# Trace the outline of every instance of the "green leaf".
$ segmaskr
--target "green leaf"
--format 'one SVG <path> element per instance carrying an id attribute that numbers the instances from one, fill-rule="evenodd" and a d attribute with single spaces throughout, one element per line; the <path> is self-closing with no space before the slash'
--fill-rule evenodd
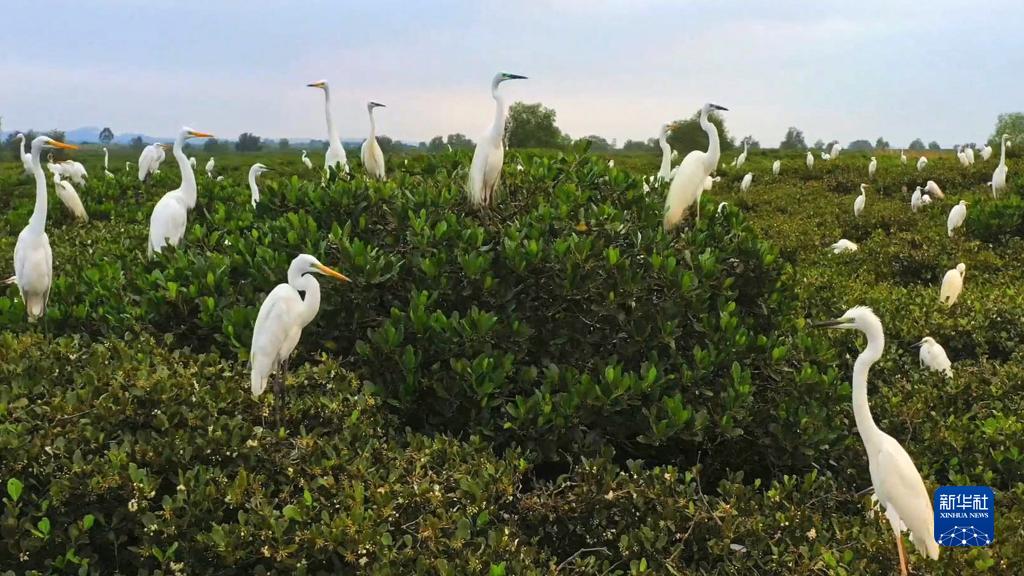
<path id="1" fill-rule="evenodd" d="M 286 518 L 297 521 L 301 519 L 301 514 L 298 508 L 293 505 L 286 505 L 283 510 L 283 514 Z"/>
<path id="2" fill-rule="evenodd" d="M 507 563 L 503 562 L 497 565 L 492 564 L 490 567 L 490 576 L 506 576 L 506 564 Z"/>
<path id="3" fill-rule="evenodd" d="M 92 527 L 94 523 L 95 519 L 94 515 L 88 513 L 83 519 L 83 524 L 84 530 L 88 531 Z"/>
<path id="4" fill-rule="evenodd" d="M 51 527 L 49 519 L 47 517 L 43 517 L 36 525 L 38 529 L 44 536 L 49 536 Z"/>
<path id="5" fill-rule="evenodd" d="M 23 486 L 22 482 L 15 478 L 10 478 L 7 483 L 7 491 L 10 496 L 14 502 L 18 501 L 21 495 L 23 490 Z"/>

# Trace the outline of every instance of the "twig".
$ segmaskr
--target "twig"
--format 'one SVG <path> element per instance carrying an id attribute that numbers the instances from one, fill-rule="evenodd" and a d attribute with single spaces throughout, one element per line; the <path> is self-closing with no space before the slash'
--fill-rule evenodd
<path id="1" fill-rule="evenodd" d="M 556 568 L 556 572 L 560 571 L 564 567 L 570 562 L 580 556 L 581 554 L 591 552 L 602 552 L 606 554 L 610 555 L 610 553 L 606 547 L 597 547 L 593 548 L 584 548 L 579 550 L 572 555 L 564 561 Z"/>
<path id="2" fill-rule="evenodd" d="M 721 521 L 717 517 L 710 505 L 704 493 L 703 493 L 699 476 L 701 475 L 698 473 L 694 475 L 696 480 L 699 494 L 703 501 L 705 506 L 709 511 L 711 516 L 720 527 L 724 527 Z M 701 454 L 698 452 L 697 462 L 698 467 L 700 463 L 700 458 Z"/>

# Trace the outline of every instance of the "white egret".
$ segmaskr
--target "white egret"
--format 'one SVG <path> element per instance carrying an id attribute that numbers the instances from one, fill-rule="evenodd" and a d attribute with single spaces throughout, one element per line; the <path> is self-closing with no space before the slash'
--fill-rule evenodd
<path id="1" fill-rule="evenodd" d="M 743 178 L 740 184 L 740 192 L 747 192 L 750 188 L 752 184 L 753 174 L 749 171 Z"/>
<path id="2" fill-rule="evenodd" d="M 876 158 L 872 156 L 869 163 L 868 168 L 868 173 L 869 179 L 874 177 L 877 169 L 877 162 Z"/>
<path id="3" fill-rule="evenodd" d="M 993 150 L 990 144 L 986 144 L 980 152 L 981 159 L 984 161 L 988 161 L 992 155 Z"/>
<path id="4" fill-rule="evenodd" d="M 493 201 L 495 192 L 499 183 L 503 162 L 504 153 L 503 140 L 506 117 L 506 108 L 504 100 L 499 91 L 500 84 L 509 80 L 526 79 L 525 76 L 506 73 L 499 73 L 492 78 L 491 89 L 492 97 L 495 101 L 495 111 L 493 123 L 486 133 L 480 138 L 475 148 L 468 180 L 468 194 L 471 204 L 478 206 L 489 206 Z"/>
<path id="5" fill-rule="evenodd" d="M 208 178 L 213 178 L 213 172 L 215 168 L 215 159 L 212 155 L 205 166 L 205 171 Z"/>
<path id="6" fill-rule="evenodd" d="M 962 292 L 966 268 L 964 263 L 959 263 L 956 268 L 948 270 L 943 277 L 940 288 L 940 302 L 944 304 L 948 307 L 954 304 Z"/>
<path id="7" fill-rule="evenodd" d="M 958 147 L 956 153 L 958 159 L 962 167 L 966 167 L 969 166 L 969 162 L 967 156 L 964 152 L 962 147 Z"/>
<path id="8" fill-rule="evenodd" d="M 745 162 L 747 158 L 748 152 L 748 141 L 744 139 L 744 149 L 742 153 L 735 159 L 734 166 L 739 169 Z"/>
<path id="9" fill-rule="evenodd" d="M 922 206 L 926 206 L 931 204 L 933 202 L 932 201 L 931 197 L 927 194 L 923 194 L 921 198 L 921 202 Z"/>
<path id="10" fill-rule="evenodd" d="M 692 204 L 697 203 L 697 215 L 699 219 L 699 200 L 707 179 L 717 168 L 721 153 L 719 135 L 716 127 L 708 118 L 712 111 L 728 109 L 708 102 L 701 109 L 699 124 L 708 135 L 709 143 L 707 151 L 694 150 L 688 153 L 677 167 L 665 201 L 663 226 L 667 232 L 682 222 Z"/>
<path id="11" fill-rule="evenodd" d="M 772 166 L 772 170 L 773 176 L 777 176 L 780 174 L 781 168 L 781 160 L 775 160 Z"/>
<path id="12" fill-rule="evenodd" d="M 77 192 L 74 188 L 71 183 L 61 178 L 60 174 L 54 174 L 53 179 L 55 186 L 55 190 L 58 197 L 75 218 L 84 221 L 88 221 L 89 217 Z"/>
<path id="13" fill-rule="evenodd" d="M 917 186 L 911 198 L 911 204 L 912 212 L 916 212 L 924 206 L 923 200 L 922 189 L 920 186 Z"/>
<path id="14" fill-rule="evenodd" d="M 969 165 L 973 165 L 976 161 L 975 157 L 975 153 L 974 149 L 972 145 L 968 145 L 965 149 L 964 152 L 968 161 Z"/>
<path id="15" fill-rule="evenodd" d="M 927 336 L 913 346 L 920 347 L 919 356 L 920 366 L 929 368 L 932 371 L 942 372 L 946 377 L 952 377 L 953 373 L 951 367 L 951 362 L 942 346 L 931 337 Z"/>
<path id="16" fill-rule="evenodd" d="M 179 188 L 166 193 L 156 204 L 151 215 L 148 246 L 148 254 L 159 253 L 165 245 L 177 246 L 186 231 L 188 211 L 196 205 L 197 187 L 194 173 L 183 151 L 184 141 L 189 138 L 210 138 L 211 134 L 196 131 L 187 127 L 183 127 L 176 138 L 173 148 L 173 154 L 179 166 L 182 181 Z"/>
<path id="17" fill-rule="evenodd" d="M 1001 155 L 999 164 L 993 174 L 991 182 L 992 192 L 994 198 L 998 197 L 998 192 L 1006 188 L 1006 180 L 1008 171 L 1005 154 L 1007 145 L 1008 134 L 1003 134 L 1001 138 Z"/>
<path id="18" fill-rule="evenodd" d="M 932 180 L 928 180 L 923 190 L 928 193 L 942 200 L 945 196 L 943 192 L 936 182 Z"/>
<path id="19" fill-rule="evenodd" d="M 673 152 L 667 140 L 670 130 L 670 124 L 663 124 L 660 130 L 659 137 L 659 145 L 662 152 L 662 156 L 660 168 L 657 177 L 659 182 L 667 181 L 670 179 L 672 156 Z"/>
<path id="20" fill-rule="evenodd" d="M 283 362 L 286 369 L 288 359 L 301 338 L 301 332 L 315 317 L 319 309 L 321 297 L 319 282 L 310 274 L 317 273 L 327 275 L 342 281 L 350 281 L 344 275 L 322 264 L 313 255 L 301 254 L 290 263 L 287 275 L 287 283 L 277 285 L 262 303 L 255 323 L 250 351 L 251 381 L 251 391 L 254 397 L 258 397 L 265 391 L 269 377 L 279 369 Z M 275 393 L 283 400 L 284 388 L 283 375 L 279 375 L 275 383 Z"/>
<path id="21" fill-rule="evenodd" d="M 865 207 L 866 201 L 866 184 L 860 184 L 860 194 L 855 200 L 853 207 L 855 217 L 859 217 L 863 211 Z"/>
<path id="22" fill-rule="evenodd" d="M 916 166 L 918 171 L 923 171 L 926 166 L 928 162 L 927 158 L 923 156 L 921 156 L 917 162 Z"/>
<path id="23" fill-rule="evenodd" d="M 966 219 L 968 202 L 963 200 L 961 200 L 957 205 L 953 206 L 949 213 L 947 220 L 947 232 L 949 237 L 952 238 L 954 234 L 954 230 L 962 225 Z"/>
<path id="24" fill-rule="evenodd" d="M 16 136 L 19 141 L 19 158 L 21 161 L 25 172 L 30 175 L 34 174 L 32 162 L 32 155 L 25 152 L 25 135 L 19 132 Z"/>
<path id="25" fill-rule="evenodd" d="M 879 318 L 868 308 L 859 306 L 850 309 L 839 319 L 816 324 L 821 327 L 859 330 L 867 337 L 867 345 L 855 361 L 852 378 L 853 392 L 853 409 L 857 428 L 867 453 L 869 471 L 875 495 L 884 508 L 896 538 L 901 572 L 904 576 L 908 574 L 906 557 L 903 546 L 902 531 L 909 530 L 916 549 L 923 555 L 937 560 L 940 552 L 938 544 L 934 539 L 934 517 L 931 502 L 922 478 L 909 455 L 899 442 L 878 428 L 871 415 L 867 393 L 867 378 L 871 366 L 882 357 L 884 349 L 884 330 Z"/>
<path id="26" fill-rule="evenodd" d="M 609 159 L 608 164 L 607 164 L 609 168 L 614 168 L 615 165 L 614 160 L 615 159 Z"/>
<path id="27" fill-rule="evenodd" d="M 703 187 L 703 191 L 710 191 L 715 183 L 721 181 L 721 176 L 717 176 L 713 177 L 709 175 L 705 178 Z"/>
<path id="28" fill-rule="evenodd" d="M 830 248 L 834 254 L 841 254 L 841 253 L 857 251 L 860 248 L 857 244 L 847 239 L 843 238 L 831 245 Z"/>
<path id="29" fill-rule="evenodd" d="M 337 171 L 348 173 L 349 169 L 346 154 L 336 127 L 332 118 L 329 84 L 325 79 L 308 84 L 307 86 L 323 90 L 325 99 L 325 110 L 329 145 L 326 153 L 324 169 L 328 174 L 332 167 Z"/>
<path id="30" fill-rule="evenodd" d="M 373 110 L 379 107 L 384 107 L 386 105 L 371 101 L 367 105 L 367 109 L 370 122 L 370 133 L 368 139 L 363 142 L 361 149 L 361 160 L 368 175 L 380 180 L 385 180 L 385 164 L 383 152 L 377 141 L 375 130 L 375 122 Z"/>
<path id="31" fill-rule="evenodd" d="M 151 174 L 155 173 L 159 165 L 163 144 L 159 143 L 154 143 L 145 147 L 140 155 L 138 162 L 138 178 L 140 182 L 145 180 Z"/>
<path id="32" fill-rule="evenodd" d="M 29 322 L 35 322 L 45 314 L 53 276 L 52 269 L 52 252 L 45 229 L 48 203 L 46 178 L 42 168 L 40 155 L 43 148 L 77 149 L 77 146 L 62 143 L 45 136 L 40 136 L 31 141 L 31 160 L 36 189 L 36 198 L 33 212 L 28 224 L 19 234 L 14 251 L 14 281 L 18 287 L 26 307 Z"/>
<path id="33" fill-rule="evenodd" d="M 109 171 L 109 164 L 108 166 L 109 158 L 108 149 L 105 147 L 103 147 L 104 157 L 104 175 L 108 178 L 114 178 L 114 174 Z"/>
<path id="34" fill-rule="evenodd" d="M 306 150 L 302 150 L 302 156 L 301 158 L 302 162 L 307 169 L 312 169 L 313 167 L 311 160 L 308 158 Z"/>
<path id="35" fill-rule="evenodd" d="M 820 158 L 823 160 L 827 161 L 831 160 L 831 156 L 828 154 L 824 152 L 821 152 L 820 154 Z"/>
<path id="36" fill-rule="evenodd" d="M 220 182 L 224 181 L 225 177 L 222 175 L 218 175 L 215 180 L 216 182 Z"/>
<path id="37" fill-rule="evenodd" d="M 837 159 L 839 156 L 842 148 L 837 142 L 833 142 L 829 155 L 830 159 Z"/>
<path id="38" fill-rule="evenodd" d="M 197 164 L 197 159 L 194 157 L 189 157 L 189 162 L 190 166 L 193 170 L 196 168 Z"/>
<path id="39" fill-rule="evenodd" d="M 900 152 L 900 161 L 902 165 L 906 165 L 908 161 L 907 157 L 903 149 L 901 149 Z"/>
<path id="40" fill-rule="evenodd" d="M 805 161 L 806 165 L 808 169 L 813 169 L 814 164 L 815 160 L 812 151 L 808 150 Z"/>
<path id="41" fill-rule="evenodd" d="M 248 182 L 251 194 L 251 203 L 254 209 L 255 208 L 260 199 L 260 192 L 258 186 L 257 179 L 263 172 L 273 170 L 261 163 L 257 163 L 252 165 L 248 173 Z"/>
<path id="42" fill-rule="evenodd" d="M 728 206 L 728 202 L 722 201 L 718 206 L 716 212 L 719 216 L 720 215 L 725 211 Z"/>
<path id="43" fill-rule="evenodd" d="M 72 180 L 77 185 L 81 186 L 85 185 L 88 174 L 84 165 L 79 162 L 68 160 L 66 160 L 61 163 L 64 168 L 64 174 Z"/>

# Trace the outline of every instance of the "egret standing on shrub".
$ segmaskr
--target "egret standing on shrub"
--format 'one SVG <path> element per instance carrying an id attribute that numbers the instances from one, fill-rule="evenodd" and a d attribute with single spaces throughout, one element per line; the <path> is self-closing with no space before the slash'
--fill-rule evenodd
<path id="1" fill-rule="evenodd" d="M 928 162 L 927 158 L 923 156 L 921 156 L 917 162 L 917 169 L 919 172 L 924 170 Z"/>
<path id="2" fill-rule="evenodd" d="M 954 235 L 954 230 L 962 225 L 966 219 L 968 202 L 963 200 L 962 200 L 951 209 L 947 219 L 947 233 L 951 239 Z"/>
<path id="3" fill-rule="evenodd" d="M 871 157 L 868 167 L 868 171 L 869 179 L 874 177 L 875 173 L 877 169 L 877 161 L 875 157 Z"/>
<path id="4" fill-rule="evenodd" d="M 984 161 L 988 161 L 994 151 L 990 145 L 986 144 L 982 149 L 980 153 L 982 160 Z"/>
<path id="5" fill-rule="evenodd" d="M 54 174 L 53 179 L 57 196 L 76 219 L 84 221 L 88 221 L 89 217 L 77 192 L 71 184 L 71 183 L 61 178 L 60 174 Z"/>
<path id="6" fill-rule="evenodd" d="M 942 372 L 946 377 L 953 377 L 951 362 L 942 346 L 940 345 L 931 337 L 926 336 L 919 342 L 913 345 L 920 347 L 919 358 L 920 366 L 929 368 L 930 370 Z"/>
<path id="7" fill-rule="evenodd" d="M 104 173 L 107 178 L 113 178 L 114 176 L 109 170 L 108 161 L 109 163 L 109 158 L 108 149 L 105 147 L 103 147 L 104 157 Z"/>
<path id="8" fill-rule="evenodd" d="M 934 538 L 934 519 L 932 505 L 922 478 L 909 455 L 899 442 L 878 428 L 871 415 L 867 393 L 867 378 L 871 366 L 882 357 L 884 349 L 884 330 L 879 318 L 868 307 L 855 307 L 848 310 L 840 319 L 817 323 L 818 327 L 859 330 L 867 337 L 867 345 L 855 361 L 853 372 L 853 408 L 857 427 L 867 454 L 869 472 L 876 497 L 883 507 L 896 537 L 901 573 L 905 576 L 909 573 L 901 534 L 904 529 L 911 531 L 911 539 L 920 554 L 938 560 L 940 548 Z"/>
<path id="9" fill-rule="evenodd" d="M 745 163 L 748 153 L 748 140 L 744 140 L 744 149 L 742 153 L 738 156 L 734 162 L 734 166 L 739 169 Z"/>
<path id="10" fill-rule="evenodd" d="M 857 251 L 859 248 L 857 244 L 847 239 L 843 238 L 831 245 L 830 248 L 834 254 L 838 254 Z"/>
<path id="11" fill-rule="evenodd" d="M 811 150 L 807 151 L 805 162 L 808 169 L 813 169 L 814 163 L 815 161 L 814 156 Z"/>
<path id="12" fill-rule="evenodd" d="M 906 165 L 908 161 L 907 157 L 903 149 L 901 149 L 900 154 L 900 161 L 902 165 Z"/>
<path id="13" fill-rule="evenodd" d="M 923 198 L 922 193 L 922 188 L 918 185 L 912 195 L 911 202 L 912 212 L 917 212 L 920 208 L 924 206 Z"/>
<path id="14" fill-rule="evenodd" d="M 42 168 L 40 155 L 43 148 L 77 149 L 77 146 L 62 143 L 46 136 L 39 136 L 31 142 L 31 160 L 36 189 L 36 196 L 34 209 L 28 224 L 19 234 L 14 250 L 14 269 L 15 275 L 10 281 L 16 282 L 26 307 L 29 322 L 35 322 L 45 314 L 53 276 L 52 269 L 52 250 L 45 230 L 48 204 L 46 178 Z"/>
<path id="15" fill-rule="evenodd" d="M 991 182 L 992 192 L 994 198 L 998 197 L 998 192 L 1006 188 L 1006 181 L 1008 170 L 1006 163 L 1005 154 L 1008 136 L 1007 134 L 1003 134 L 1001 138 L 1001 153 L 1000 162 L 993 174 Z"/>
<path id="16" fill-rule="evenodd" d="M 937 198 L 942 199 L 945 197 L 943 192 L 936 182 L 932 180 L 928 180 L 923 190 L 928 193 Z"/>
<path id="17" fill-rule="evenodd" d="M 324 171 L 329 173 L 331 168 L 348 173 L 348 168 L 347 157 L 331 115 L 330 89 L 326 80 L 321 80 L 308 84 L 308 87 L 318 88 L 323 90 L 325 99 L 325 110 L 329 144 L 325 159 Z"/>
<path id="18" fill-rule="evenodd" d="M 853 207 L 855 217 L 859 217 L 863 211 L 865 207 L 866 201 L 866 184 L 861 183 L 860 188 L 860 194 L 855 200 Z"/>
<path id="19" fill-rule="evenodd" d="M 753 174 L 749 171 L 743 178 L 740 185 L 740 192 L 747 192 L 750 188 L 752 184 Z"/>
<path id="20" fill-rule="evenodd" d="M 214 171 L 216 163 L 215 164 L 215 159 L 212 155 L 205 166 L 205 171 L 208 178 L 213 178 Z"/>
<path id="21" fill-rule="evenodd" d="M 672 149 L 668 143 L 667 138 L 670 131 L 670 127 L 667 123 L 661 126 L 659 137 L 659 145 L 662 152 L 662 158 L 660 168 L 658 174 L 658 181 L 663 182 L 668 181 L 671 176 Z"/>
<path id="22" fill-rule="evenodd" d="M 153 143 L 143 149 L 140 155 L 138 163 L 138 178 L 140 182 L 144 181 L 149 175 L 156 172 L 162 159 L 163 151 L 163 144 L 159 143 Z"/>
<path id="23" fill-rule="evenodd" d="M 781 166 L 781 160 L 775 160 L 772 166 L 772 170 L 773 176 L 777 176 L 780 174 Z"/>
<path id="24" fill-rule="evenodd" d="M 278 370 L 283 362 L 287 367 L 287 361 L 300 339 L 302 330 L 314 319 L 319 309 L 321 296 L 319 282 L 310 274 L 317 273 L 327 275 L 347 283 L 349 278 L 322 264 L 314 257 L 308 254 L 300 254 L 290 264 L 287 275 L 288 283 L 277 285 L 262 303 L 255 323 L 250 353 L 251 377 L 251 390 L 254 398 L 259 397 L 266 388 L 269 377 Z M 284 388 L 283 375 L 279 375 L 275 383 L 275 392 L 283 400 Z"/>
<path id="25" fill-rule="evenodd" d="M 308 169 L 312 169 L 313 167 L 311 160 L 308 158 L 306 150 L 302 150 L 301 160 L 304 166 Z"/>
<path id="26" fill-rule="evenodd" d="M 471 165 L 468 181 L 468 194 L 471 204 L 478 206 L 490 206 L 494 199 L 494 194 L 498 186 L 503 165 L 504 149 L 503 141 L 506 119 L 506 109 L 503 97 L 499 91 L 499 87 L 504 81 L 528 78 L 524 76 L 502 72 L 497 74 L 492 80 L 491 88 L 492 96 L 495 101 L 495 111 L 493 123 L 476 145 Z"/>
<path id="27" fill-rule="evenodd" d="M 19 159 L 21 160 L 25 173 L 31 175 L 34 173 L 32 163 L 32 157 L 31 153 L 25 153 L 25 135 L 19 132 L 16 136 L 19 141 Z"/>
<path id="28" fill-rule="evenodd" d="M 182 182 L 178 188 L 167 193 L 158 201 L 151 214 L 148 247 L 148 254 L 159 253 L 165 245 L 177 246 L 186 231 L 188 212 L 195 206 L 197 198 L 197 187 L 194 173 L 183 151 L 184 141 L 189 138 L 208 138 L 213 136 L 184 126 L 180 131 L 173 146 L 173 154 L 179 166 Z"/>
<path id="29" fill-rule="evenodd" d="M 940 288 L 940 301 L 947 306 L 951 306 L 955 303 L 962 291 L 966 268 L 964 263 L 959 263 L 956 268 L 948 270 L 944 276 Z"/>
<path id="30" fill-rule="evenodd" d="M 248 182 L 251 194 L 251 203 L 253 208 L 255 208 L 260 199 L 260 192 L 258 186 L 257 178 L 264 172 L 273 170 L 261 163 L 257 163 L 250 167 L 248 174 Z"/>
<path id="31" fill-rule="evenodd" d="M 724 111 L 728 109 L 708 102 L 702 107 L 699 120 L 700 125 L 708 135 L 709 143 L 707 152 L 696 150 L 689 152 L 676 169 L 665 202 L 663 226 L 667 232 L 677 226 L 686 215 L 689 208 L 696 202 L 699 217 L 699 200 L 705 185 L 706 180 L 717 168 L 721 153 L 718 131 L 714 124 L 709 121 L 709 113 L 717 110 Z"/>
<path id="32" fill-rule="evenodd" d="M 385 164 L 383 152 L 376 138 L 375 129 L 375 122 L 373 110 L 379 107 L 384 107 L 386 105 L 371 101 L 367 104 L 367 108 L 370 124 L 370 133 L 368 139 L 363 142 L 361 149 L 361 160 L 368 175 L 374 178 L 381 180 L 385 180 Z"/>

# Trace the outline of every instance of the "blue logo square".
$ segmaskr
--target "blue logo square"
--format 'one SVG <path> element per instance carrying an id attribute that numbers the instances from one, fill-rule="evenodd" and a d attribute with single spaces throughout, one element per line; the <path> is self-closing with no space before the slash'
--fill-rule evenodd
<path id="1" fill-rule="evenodd" d="M 942 546 L 989 546 L 994 540 L 994 492 L 990 486 L 942 486 L 934 493 L 934 538 Z"/>

